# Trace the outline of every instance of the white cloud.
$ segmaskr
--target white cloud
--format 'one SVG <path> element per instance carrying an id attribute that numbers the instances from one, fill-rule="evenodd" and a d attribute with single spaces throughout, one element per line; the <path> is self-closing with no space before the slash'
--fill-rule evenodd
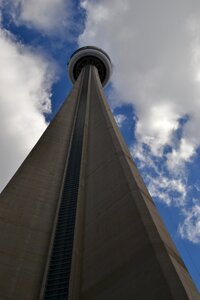
<path id="1" fill-rule="evenodd" d="M 185 219 L 183 223 L 179 225 L 178 231 L 181 237 L 189 240 L 194 243 L 200 243 L 200 206 L 198 203 L 191 208 L 182 210 L 185 217 Z"/>
<path id="2" fill-rule="evenodd" d="M 168 205 L 171 205 L 172 203 L 177 206 L 181 206 L 185 204 L 187 192 L 186 194 L 186 187 L 182 179 L 173 178 L 173 179 L 167 177 L 162 174 L 159 177 L 147 176 L 149 182 L 148 187 L 150 193 L 152 197 L 156 197 L 160 199 L 159 200 Z M 176 196 L 172 196 L 174 192 L 175 194 L 176 192 Z"/>
<path id="3" fill-rule="evenodd" d="M 169 175 L 166 171 L 165 165 L 162 159 L 159 158 L 159 162 L 149 153 L 148 149 L 144 149 L 141 144 L 137 144 L 130 149 L 132 155 L 135 160 L 139 160 L 139 167 L 149 191 L 152 197 L 157 199 L 168 206 L 173 205 L 177 206 L 182 207 L 187 203 L 187 183 L 185 177 L 182 173 L 175 172 Z"/>
<path id="4" fill-rule="evenodd" d="M 142 117 L 140 117 L 136 125 L 136 135 L 138 142 L 143 143 L 149 145 L 153 154 L 158 156 L 163 155 L 163 146 L 170 142 L 172 133 L 178 128 L 178 115 L 174 112 L 172 107 L 167 103 L 162 104 L 157 104 L 150 106 L 148 111 L 144 110 Z"/>
<path id="5" fill-rule="evenodd" d="M 123 126 L 123 122 L 128 118 L 124 115 L 122 114 L 118 114 L 114 115 L 115 120 L 118 126 L 121 127 Z"/>
<path id="6" fill-rule="evenodd" d="M 179 170 L 179 167 L 181 167 L 183 163 L 190 162 L 192 158 L 195 154 L 195 145 L 191 143 L 184 138 L 181 138 L 180 142 L 179 143 L 178 149 L 173 149 L 172 152 L 167 155 L 168 161 L 167 159 L 167 164 L 169 168 L 169 169 L 178 170 Z"/>
<path id="7" fill-rule="evenodd" d="M 169 0 L 164 3 L 158 0 L 147 1 L 143 0 L 139 1 L 129 0 L 122 1 L 118 0 L 108 0 L 94 1 L 86 0 L 82 2 L 82 6 L 86 11 L 87 16 L 85 30 L 79 38 L 80 45 L 93 44 L 103 48 L 110 54 L 115 68 L 113 74 L 112 83 L 120 98 L 134 105 L 138 119 L 136 130 L 136 135 L 138 142 L 147 144 L 154 155 L 163 155 L 164 146 L 168 144 L 176 148 L 171 156 L 179 156 L 179 165 L 183 164 L 192 158 L 200 144 L 200 136 L 198 132 L 200 121 L 200 36 L 200 2 L 195 0 Z M 177 148 L 177 144 L 173 144 L 175 135 L 180 126 L 179 121 L 185 114 L 189 116 L 188 121 L 182 125 L 182 137 L 181 146 Z M 166 158 L 171 161 L 167 165 L 172 168 L 178 164 L 170 155 Z"/>
<path id="8" fill-rule="evenodd" d="M 10 7 L 9 8 L 14 21 L 18 24 L 24 24 L 29 27 L 38 29 L 43 31 L 47 33 L 54 33 L 60 31 L 66 31 L 66 28 L 70 27 L 71 23 L 72 9 L 72 0 L 16 0 L 14 1 L 10 0 L 6 0 L 8 1 L 3 0 L 4 2 L 9 3 Z"/>
<path id="9" fill-rule="evenodd" d="M 0 87 L 0 139 L 1 140 L 0 155 L 1 159 L 0 164 L 0 189 L 2 189 L 38 139 L 47 126 L 43 113 L 51 110 L 50 96 L 50 90 L 52 79 L 52 73 L 49 69 L 49 65 L 42 56 L 36 55 L 31 51 L 17 42 L 10 33 L 0 28 Z"/>

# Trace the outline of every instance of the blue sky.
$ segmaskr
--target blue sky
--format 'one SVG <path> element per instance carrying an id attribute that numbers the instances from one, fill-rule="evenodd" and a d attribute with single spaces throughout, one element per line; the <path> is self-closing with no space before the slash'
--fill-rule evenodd
<path id="1" fill-rule="evenodd" d="M 76 1 L 66 0 L 0 0 L 0 115 L 0 137 L 1 141 L 0 158 L 0 188 L 2 189 L 14 173 L 36 142 L 72 88 L 67 76 L 67 60 L 76 48 L 86 45 L 97 45 L 109 53 L 114 65 L 112 79 L 105 91 L 110 105 L 120 129 L 137 164 L 162 217 L 196 284 L 200 290 L 200 179 L 199 175 L 200 153 L 200 137 L 199 133 L 200 115 L 200 6 L 199 0 L 169 0 L 163 2 L 159 0 L 123 0 Z"/>

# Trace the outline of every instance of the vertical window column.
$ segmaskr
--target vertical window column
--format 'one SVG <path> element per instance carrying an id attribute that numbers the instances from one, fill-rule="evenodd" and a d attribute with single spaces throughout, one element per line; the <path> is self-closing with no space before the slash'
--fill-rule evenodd
<path id="1" fill-rule="evenodd" d="M 60 206 L 58 216 L 54 240 L 47 277 L 44 295 L 44 300 L 61 299 L 65 300 L 68 299 L 69 283 L 71 269 L 73 246 L 76 217 L 77 200 L 79 187 L 80 172 L 84 134 L 84 128 L 87 104 L 88 92 L 90 81 L 90 65 L 86 65 L 82 71 L 84 72 L 82 86 L 79 95 L 79 100 L 76 119 L 71 143 L 71 147 L 64 182 Z"/>

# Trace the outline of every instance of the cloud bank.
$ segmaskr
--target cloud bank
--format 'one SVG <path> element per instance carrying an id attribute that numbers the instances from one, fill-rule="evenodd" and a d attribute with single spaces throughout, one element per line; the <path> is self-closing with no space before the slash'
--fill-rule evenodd
<path id="1" fill-rule="evenodd" d="M 0 0 L 8 5 L 10 12 L 9 12 L 14 22 L 19 25 L 25 25 L 30 28 L 35 28 L 33 29 L 39 30 L 48 34 L 58 34 L 58 32 L 62 32 L 70 27 L 73 15 L 72 14 L 73 1 L 69 0 L 14 0 L 16 1 L 8 0 Z"/>
<path id="2" fill-rule="evenodd" d="M 0 171 L 0 189 L 2 189 L 34 145 L 42 133 L 45 129 L 47 125 L 45 121 L 44 113 L 50 112 L 51 108 L 50 95 L 50 90 L 53 74 L 49 69 L 49 65 L 44 58 L 37 55 L 27 48 L 18 43 L 10 33 L 0 28 L 0 86 L 0 138 L 1 142 L 0 153 L 1 160 Z"/>
<path id="3" fill-rule="evenodd" d="M 116 0 L 103 0 L 99 1 L 83 0 L 81 4 L 86 13 L 86 20 L 85 29 L 79 38 L 79 44 L 83 46 L 89 44 L 96 45 L 106 50 L 111 56 L 114 66 L 112 81 L 112 86 L 119 99 L 116 100 L 116 106 L 120 102 L 130 103 L 134 106 L 137 117 L 135 132 L 136 142 L 132 149 L 133 156 L 140 161 L 140 168 L 145 170 L 148 162 L 151 168 L 148 173 L 152 180 L 146 176 L 145 181 L 149 183 L 152 194 L 168 205 L 172 204 L 184 207 L 187 202 L 187 180 L 185 170 L 188 163 L 192 162 L 200 145 L 199 125 L 200 121 L 200 8 L 199 1 L 193 0 L 170 0 L 165 2 L 157 0 L 147 1 L 128 0 L 124 1 Z M 184 230 L 179 232 L 188 239 L 186 227 L 191 218 L 187 217 L 188 221 L 184 223 Z M 200 231 L 196 226 L 195 236 L 191 239 L 195 242 L 199 239 Z"/>

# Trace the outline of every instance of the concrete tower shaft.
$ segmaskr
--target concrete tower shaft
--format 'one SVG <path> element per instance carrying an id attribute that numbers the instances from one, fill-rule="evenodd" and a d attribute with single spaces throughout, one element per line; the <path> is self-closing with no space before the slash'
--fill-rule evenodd
<path id="1" fill-rule="evenodd" d="M 102 85 L 107 83 L 111 73 L 111 61 L 103 51 L 89 46 L 91 58 L 84 54 L 85 48 L 76 51 L 69 63 L 69 75 L 74 85 L 68 97 L 36 145 L 3 191 L 0 196 L 0 299 L 5 300 L 120 300 L 138 299 L 143 300 L 199 300 L 199 294 L 194 285 L 187 270 L 158 213 L 155 205 L 138 171 L 113 117 L 104 95 Z"/>

